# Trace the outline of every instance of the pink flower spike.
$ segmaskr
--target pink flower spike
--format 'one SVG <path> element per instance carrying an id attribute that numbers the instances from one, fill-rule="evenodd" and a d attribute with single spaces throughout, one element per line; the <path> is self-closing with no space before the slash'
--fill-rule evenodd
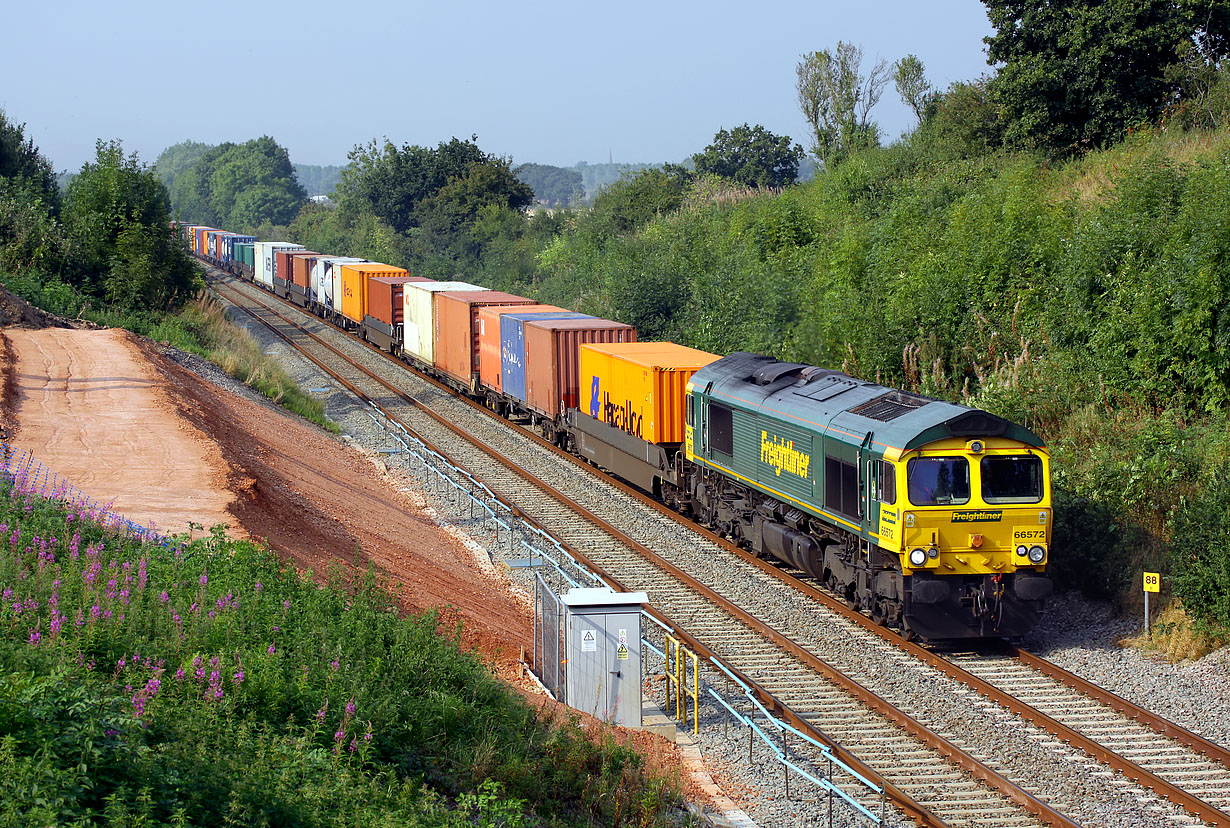
<path id="1" fill-rule="evenodd" d="M 356 707 L 354 698 L 352 697 L 348 702 L 345 709 L 345 714 L 348 718 L 354 715 Z"/>
<path id="2" fill-rule="evenodd" d="M 266 653 L 271 655 L 275 653 L 276 649 L 274 643 L 270 643 Z"/>
<path id="3" fill-rule="evenodd" d="M 336 672 L 339 668 L 339 661 L 335 658 L 331 663 L 331 670 Z"/>

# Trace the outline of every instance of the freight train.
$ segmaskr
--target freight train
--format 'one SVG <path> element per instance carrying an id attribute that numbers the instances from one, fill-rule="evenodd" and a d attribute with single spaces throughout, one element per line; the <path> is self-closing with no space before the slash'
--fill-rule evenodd
<path id="1" fill-rule="evenodd" d="M 308 251 L 301 247 L 187 224 L 181 228 L 191 252 L 371 342 L 505 416 L 526 422 L 549 440 L 626 480 L 758 555 L 771 557 L 817 580 L 880 622 L 924 639 L 1017 638 L 1036 626 L 1052 587 L 1045 573 L 1053 530 L 1048 451 L 1034 432 L 989 413 L 862 381 L 839 372 L 743 352 L 721 357 L 670 343 L 638 342 L 632 327 L 467 283 L 427 280 L 390 265 Z"/>

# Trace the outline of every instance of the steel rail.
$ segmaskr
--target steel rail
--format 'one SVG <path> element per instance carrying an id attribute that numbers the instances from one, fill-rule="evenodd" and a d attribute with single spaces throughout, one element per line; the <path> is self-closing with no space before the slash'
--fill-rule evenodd
<path id="1" fill-rule="evenodd" d="M 606 521 L 481 443 L 475 443 L 465 431 L 341 352 L 320 338 L 259 300 L 243 297 L 267 310 L 349 363 L 364 374 L 460 437 L 470 442 L 498 463 L 571 510 L 581 515 L 721 608 L 870 708 L 990 787 L 1000 792 L 1010 801 L 1048 824 L 1068 828 L 1077 824 L 882 698 L 838 671 L 796 643 L 737 606 Z M 864 769 L 887 791 L 898 806 L 922 825 L 944 825 L 941 820 L 876 772 L 843 750 L 843 760 Z M 841 749 L 839 744 L 756 683 L 741 675 L 780 711 L 783 719 L 811 733 L 835 750 Z M 398 419 L 342 377 L 309 354 L 303 354 L 354 394 L 375 406 L 392 419 Z M 252 313 L 256 319 L 303 353 L 293 341 L 269 322 Z M 513 504 L 504 503 L 520 517 L 533 525 L 538 523 Z M 576 549 L 568 549 L 598 572 L 605 572 Z M 692 639 L 698 650 L 708 656 L 715 655 L 711 649 Z M 538 438 L 541 444 L 572 458 L 567 453 Z M 384 356 L 389 355 L 367 343 L 375 351 Z M 432 447 L 448 459 L 448 455 L 437 447 Z M 302 308 L 292 305 L 299 313 L 307 313 Z M 452 391 L 437 382 L 438 387 Z"/>

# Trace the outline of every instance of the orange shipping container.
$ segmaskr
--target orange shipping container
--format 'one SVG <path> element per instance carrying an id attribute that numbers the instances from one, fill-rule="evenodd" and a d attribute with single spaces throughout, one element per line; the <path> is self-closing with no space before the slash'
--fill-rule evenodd
<path id="1" fill-rule="evenodd" d="M 368 301 L 366 314 L 388 325 L 395 327 L 401 324 L 404 316 L 403 287 L 405 283 L 431 281 L 424 277 L 408 276 L 378 276 L 367 280 Z"/>
<path id="2" fill-rule="evenodd" d="M 526 402 L 529 409 L 554 418 L 567 409 L 578 408 L 580 377 L 580 345 L 589 342 L 632 342 L 636 340 L 636 328 L 610 320 L 588 318 L 584 319 L 560 319 L 526 320 L 525 327 Z"/>
<path id="3" fill-rule="evenodd" d="M 497 291 L 480 291 L 438 292 L 433 295 L 434 331 L 434 366 L 462 383 L 477 391 L 476 376 L 479 370 L 479 310 L 485 307 L 502 306 L 523 308 L 537 303 L 531 299 Z"/>
<path id="4" fill-rule="evenodd" d="M 293 251 L 289 256 L 291 267 L 291 281 L 305 291 L 310 285 L 310 275 L 315 262 L 322 254 L 309 251 Z"/>
<path id="5" fill-rule="evenodd" d="M 385 264 L 370 262 L 341 264 L 341 299 L 340 308 L 343 316 L 360 325 L 367 310 L 367 281 L 374 277 L 405 276 L 411 275 L 405 269 Z"/>
<path id="6" fill-rule="evenodd" d="M 678 444 L 684 441 L 684 417 L 687 383 L 696 371 L 720 358 L 713 354 L 668 342 L 632 342 L 628 343 L 588 343 L 580 346 L 580 409 L 595 418 L 651 443 Z"/>
<path id="7" fill-rule="evenodd" d="M 492 390 L 498 393 L 502 392 L 501 315 L 510 312 L 528 313 L 539 312 L 546 313 L 567 311 L 563 308 L 542 304 L 530 305 L 481 307 L 478 314 L 478 334 L 479 382 L 481 386 Z"/>

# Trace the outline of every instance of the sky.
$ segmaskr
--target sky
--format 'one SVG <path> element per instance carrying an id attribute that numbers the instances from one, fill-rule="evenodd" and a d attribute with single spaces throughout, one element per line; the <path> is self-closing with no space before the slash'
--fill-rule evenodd
<path id="1" fill-rule="evenodd" d="M 149 164 L 168 146 L 188 139 L 213 144 L 272 135 L 298 164 L 344 164 L 351 147 L 376 139 L 427 146 L 476 134 L 481 149 L 523 163 L 677 162 L 705 148 L 719 129 L 755 123 L 807 146 L 807 128 L 796 103 L 795 68 L 802 54 L 833 47 L 842 40 L 863 46 L 866 65 L 915 53 L 924 62 L 929 80 L 939 88 L 989 72 L 982 38 L 992 32 L 983 5 L 975 0 L 787 3 L 776 0 L 730 0 L 599 3 L 582 1 L 458 2 L 215 0 L 205 3 L 52 1 L 9 4 L 4 13 L 7 35 L 0 71 L 0 109 L 20 124 L 58 170 L 75 170 L 94 157 L 95 140 L 119 139 Z M 915 121 L 890 84 L 873 114 L 887 140 L 894 140 Z"/>

